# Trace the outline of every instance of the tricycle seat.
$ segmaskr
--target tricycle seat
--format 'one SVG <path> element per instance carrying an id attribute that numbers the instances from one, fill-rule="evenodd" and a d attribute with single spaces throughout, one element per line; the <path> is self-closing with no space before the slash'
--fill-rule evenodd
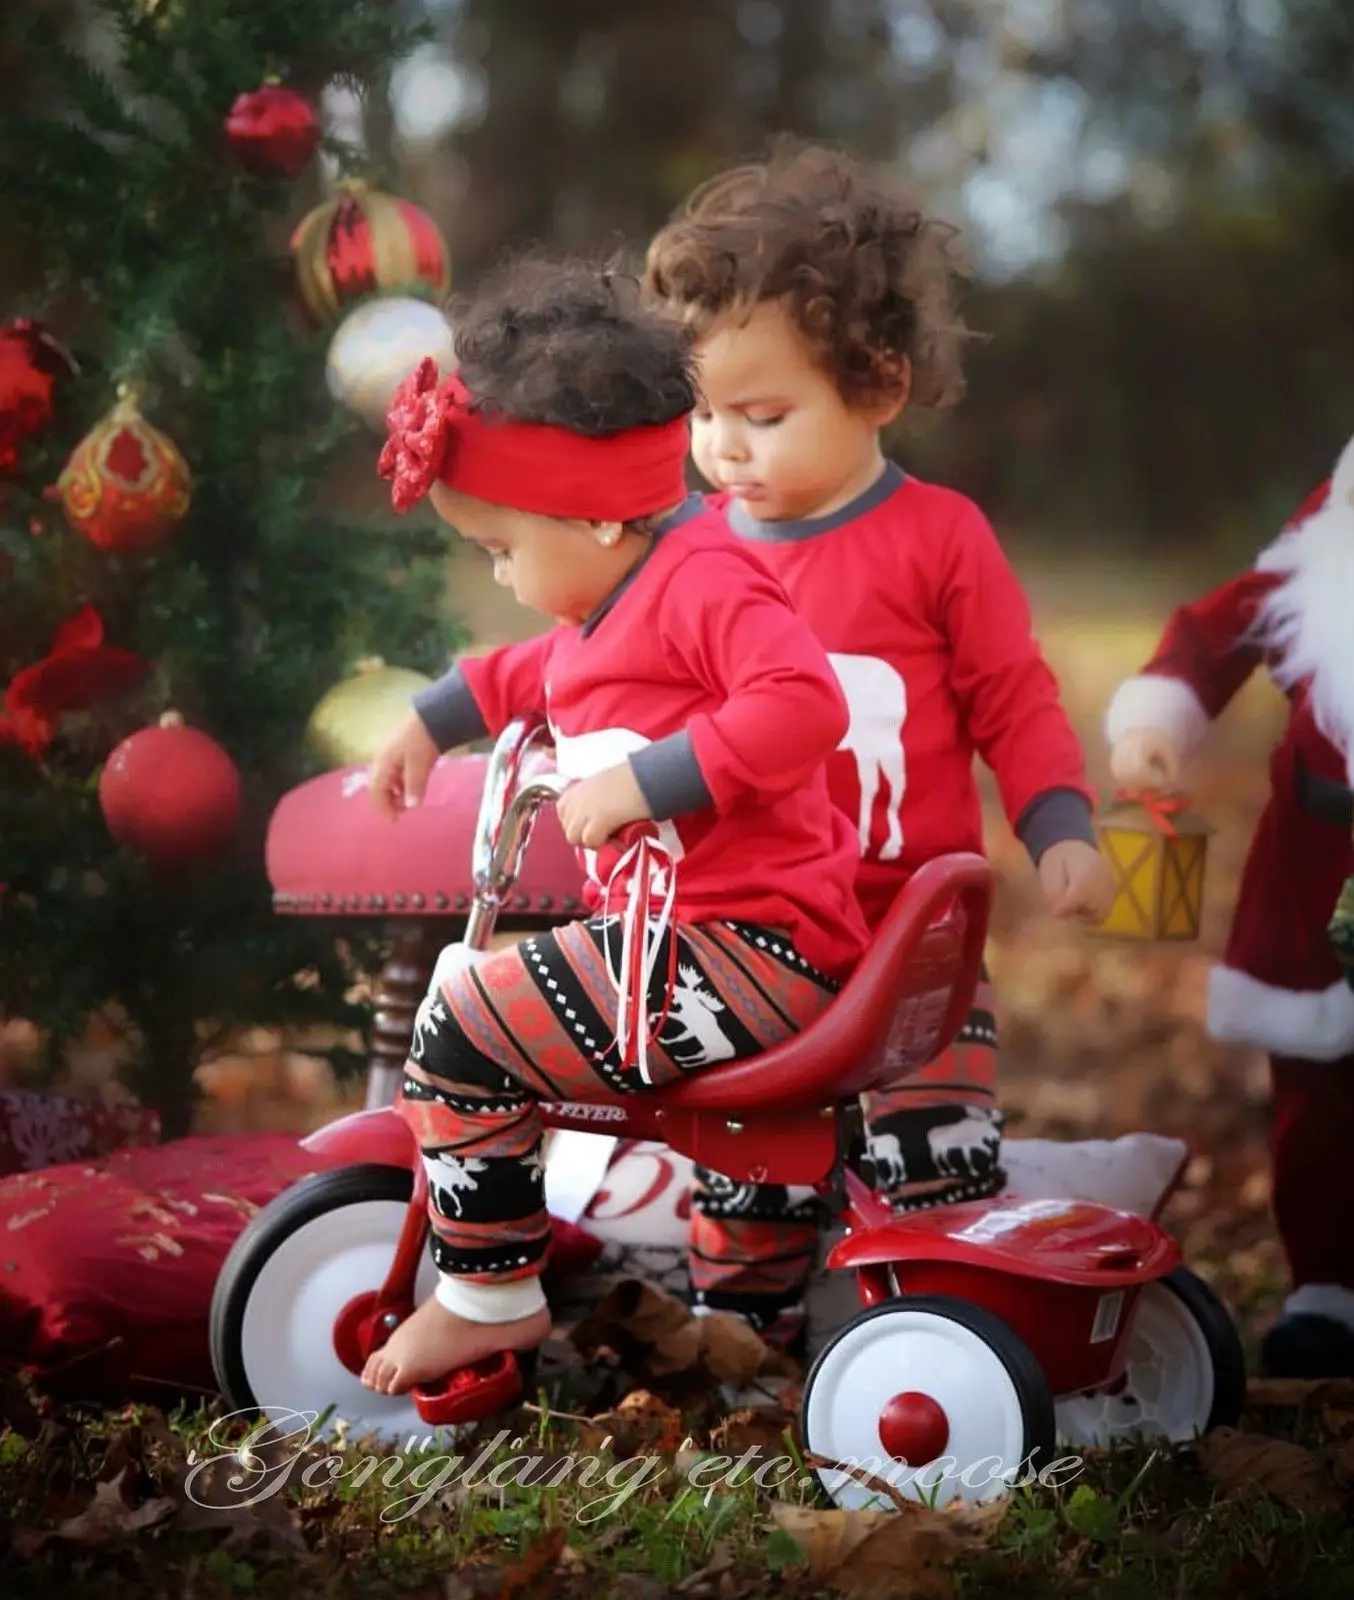
<path id="1" fill-rule="evenodd" d="M 923 864 L 901 890 L 871 945 L 840 993 L 818 1021 L 791 1039 L 753 1058 L 701 1071 L 653 1094 L 653 1103 L 665 1112 L 782 1113 L 830 1106 L 919 1070 L 949 1045 L 971 1007 L 981 971 L 993 886 L 991 865 L 980 855 L 956 852 Z"/>
<path id="2" fill-rule="evenodd" d="M 642 1097 L 643 1105 L 621 1112 L 631 1132 L 644 1126 L 677 1152 L 736 1181 L 806 1185 L 822 1183 L 834 1169 L 839 1153 L 837 1109 L 865 1092 L 917 1072 L 948 1046 L 970 1009 L 980 975 L 993 891 L 990 863 L 975 853 L 955 853 L 926 862 L 904 886 L 858 967 L 820 1019 L 795 1037 L 753 1058 L 705 1070 Z M 549 1107 L 551 1124 L 615 1132 L 596 1123 L 613 1108 L 583 1107 L 573 1116 L 562 1106 Z"/>

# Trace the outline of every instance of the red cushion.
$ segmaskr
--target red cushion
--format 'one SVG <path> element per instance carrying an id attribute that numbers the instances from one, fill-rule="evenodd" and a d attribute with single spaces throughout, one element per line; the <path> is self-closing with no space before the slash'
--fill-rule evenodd
<path id="1" fill-rule="evenodd" d="M 372 805 L 365 768 L 351 767 L 323 773 L 283 795 L 271 818 L 266 843 L 266 867 L 277 910 L 299 914 L 386 914 L 403 911 L 435 915 L 465 914 L 472 891 L 472 845 L 488 759 L 477 755 L 447 755 L 433 768 L 422 803 L 391 824 Z M 541 809 L 506 914 L 545 913 L 550 921 L 579 910 L 585 880 L 577 855 L 567 842 L 553 806 Z"/>
<path id="2" fill-rule="evenodd" d="M 296 1134 L 188 1138 L 151 1148 L 126 1148 L 94 1163 L 72 1163 L 0 1178 L 0 1365 L 27 1369 L 35 1381 L 54 1395 L 115 1402 L 137 1398 L 163 1404 L 179 1393 L 217 1393 L 210 1355 L 209 1314 L 215 1282 L 228 1251 L 254 1211 L 325 1163 L 299 1146 Z M 560 1277 L 584 1269 L 603 1247 L 582 1230 L 556 1220 L 550 1275 Z"/>
<path id="3" fill-rule="evenodd" d="M 11 1088 L 0 1093 L 0 1175 L 33 1170 L 65 1162 L 99 1159 L 119 1147 L 134 1145 L 145 1146 L 159 1144 L 161 1128 L 158 1113 L 134 1107 L 105 1107 L 97 1103 L 67 1096 Z"/>

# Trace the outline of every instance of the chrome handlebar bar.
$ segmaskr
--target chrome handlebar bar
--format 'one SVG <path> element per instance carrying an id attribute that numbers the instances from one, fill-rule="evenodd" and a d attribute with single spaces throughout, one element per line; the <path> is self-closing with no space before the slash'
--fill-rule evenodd
<path id="1" fill-rule="evenodd" d="M 569 781 L 544 765 L 549 746 L 546 723 L 520 718 L 509 723 L 501 733 L 489 758 L 476 826 L 472 856 L 474 893 L 463 942 L 471 949 L 487 949 L 502 908 L 518 876 L 534 823 L 542 807 L 560 796 Z"/>

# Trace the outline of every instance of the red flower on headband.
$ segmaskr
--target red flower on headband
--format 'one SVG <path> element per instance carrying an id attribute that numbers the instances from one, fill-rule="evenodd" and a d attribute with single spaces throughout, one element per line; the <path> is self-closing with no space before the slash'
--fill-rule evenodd
<path id="1" fill-rule="evenodd" d="M 425 356 L 415 371 L 397 388 L 387 415 L 388 438 L 378 460 L 379 476 L 392 481 L 391 503 L 397 512 L 407 511 L 427 494 L 442 469 L 451 432 L 451 416 L 454 406 L 455 379 L 442 380 L 436 360 Z"/>

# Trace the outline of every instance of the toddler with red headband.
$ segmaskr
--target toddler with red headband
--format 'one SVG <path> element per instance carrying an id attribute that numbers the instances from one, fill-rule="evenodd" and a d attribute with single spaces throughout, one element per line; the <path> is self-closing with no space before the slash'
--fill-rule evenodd
<path id="1" fill-rule="evenodd" d="M 499 731 L 517 715 L 547 718 L 561 773 L 573 781 L 557 803 L 562 826 L 586 869 L 588 917 L 495 953 L 434 984 L 407 1063 L 399 1105 L 419 1140 L 428 1177 L 437 1289 L 368 1361 L 364 1383 L 395 1394 L 498 1351 L 538 1346 L 551 1324 L 539 1278 L 551 1233 L 544 1201 L 540 1100 L 618 1100 L 717 1063 L 754 1056 L 816 1020 L 864 950 L 869 935 L 853 892 L 858 853 L 853 828 L 828 797 L 825 762 L 847 730 L 847 706 L 825 652 L 758 559 L 684 483 L 694 388 L 688 335 L 672 320 L 642 306 L 636 283 L 583 267 L 535 262 L 509 266 L 453 315 L 458 371 L 447 381 L 426 361 L 396 396 L 380 467 L 400 511 L 428 495 L 441 517 L 492 557 L 496 579 L 555 625 L 536 638 L 461 663 L 415 711 L 372 768 L 372 795 L 390 817 L 418 799 L 439 752 Z"/>

